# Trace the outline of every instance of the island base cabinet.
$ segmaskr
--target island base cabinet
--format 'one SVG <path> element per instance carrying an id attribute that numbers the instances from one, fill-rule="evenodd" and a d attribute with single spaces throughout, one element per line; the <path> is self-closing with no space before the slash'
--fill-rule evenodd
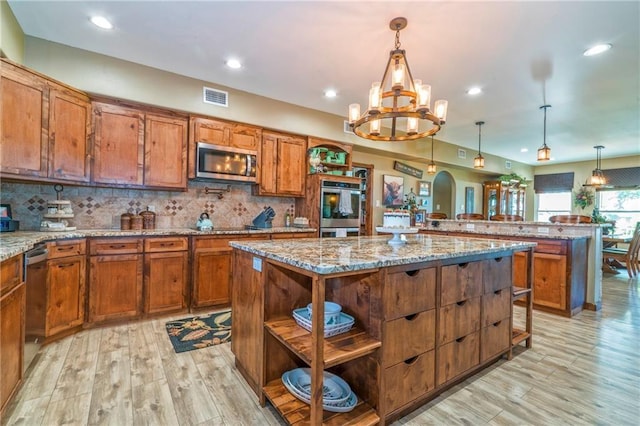
<path id="1" fill-rule="evenodd" d="M 494 323 L 482 329 L 481 334 L 481 350 L 480 361 L 483 362 L 487 361 L 493 357 L 503 353 L 508 350 L 511 344 L 510 327 L 510 321 L 508 317 L 505 319 Z"/>
<path id="2" fill-rule="evenodd" d="M 426 394 L 435 388 L 435 351 L 432 350 L 410 358 L 384 370 L 383 376 L 384 390 L 384 409 L 387 414 L 409 403 Z"/>
<path id="3" fill-rule="evenodd" d="M 121 319 L 129 319 L 138 317 L 141 312 L 143 269 L 143 256 L 138 253 L 133 255 L 95 256 L 90 257 L 89 292 L 89 322 L 93 323 Z"/>
<path id="4" fill-rule="evenodd" d="M 21 382 L 23 377 L 23 352 L 25 337 L 24 333 L 25 307 L 25 284 L 21 283 L 0 299 L 0 373 L 1 378 L 0 383 L 0 418 L 7 404 Z M 2 281 L 6 278 L 2 276 Z"/>
<path id="5" fill-rule="evenodd" d="M 382 349 L 382 361 L 383 365 L 392 365 L 435 348 L 435 328 L 436 320 L 435 309 L 432 309 L 403 317 L 383 323 L 383 335 L 385 340 L 385 344 Z"/>
<path id="6" fill-rule="evenodd" d="M 477 366 L 480 361 L 480 333 L 479 331 L 455 340 L 438 348 L 438 359 L 437 372 L 438 370 L 437 385 L 439 386 L 459 376 L 465 372 Z"/>

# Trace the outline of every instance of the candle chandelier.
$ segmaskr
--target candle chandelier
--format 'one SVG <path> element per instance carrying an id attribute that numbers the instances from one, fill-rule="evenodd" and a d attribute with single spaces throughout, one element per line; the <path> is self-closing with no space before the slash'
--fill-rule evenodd
<path id="1" fill-rule="evenodd" d="M 407 18 L 400 17 L 392 19 L 388 27 L 396 32 L 394 50 L 390 51 L 389 59 L 382 78 L 380 82 L 374 82 L 369 92 L 369 105 L 366 111 L 361 115 L 360 104 L 349 104 L 349 124 L 355 134 L 363 138 L 378 141 L 400 141 L 413 140 L 436 134 L 446 122 L 448 102 L 444 100 L 437 100 L 434 105 L 434 110 L 430 110 L 431 86 L 427 84 L 423 84 L 421 80 L 414 80 L 409 67 L 404 50 L 400 49 L 399 32 L 407 26 Z"/>
<path id="2" fill-rule="evenodd" d="M 475 123 L 478 127 L 478 154 L 474 159 L 474 168 L 479 169 L 480 169 L 484 168 L 485 162 L 484 158 L 481 153 L 481 126 L 486 123 L 483 121 L 479 121 Z"/>
<path id="3" fill-rule="evenodd" d="M 551 108 L 551 105 L 544 105 L 539 108 L 544 110 L 544 116 L 543 139 L 543 145 L 538 149 L 537 154 L 537 161 L 546 161 L 551 159 L 551 149 L 547 146 L 546 141 L 546 114 L 547 108 Z"/>
<path id="4" fill-rule="evenodd" d="M 605 146 L 599 145 L 592 147 L 597 150 L 596 163 L 596 168 L 592 171 L 592 175 L 588 178 L 586 182 L 583 186 L 592 187 L 600 187 L 606 185 L 607 182 L 602 170 L 601 169 L 601 151 Z"/>

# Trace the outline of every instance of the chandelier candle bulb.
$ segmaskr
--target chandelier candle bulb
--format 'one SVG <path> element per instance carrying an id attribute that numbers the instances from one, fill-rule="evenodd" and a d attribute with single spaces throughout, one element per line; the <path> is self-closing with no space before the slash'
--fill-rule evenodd
<path id="1" fill-rule="evenodd" d="M 442 125 L 446 122 L 446 121 L 448 105 L 448 101 L 444 100 L 437 100 L 434 105 L 435 113 L 436 117 L 440 119 Z"/>
<path id="2" fill-rule="evenodd" d="M 369 93 L 369 112 L 373 114 L 378 113 L 381 106 L 382 101 L 381 90 L 381 84 L 382 83 L 378 82 L 373 83 Z"/>
<path id="3" fill-rule="evenodd" d="M 420 88 L 416 88 L 418 96 L 418 111 L 421 112 L 425 111 L 429 111 L 430 107 L 431 86 L 427 84 L 420 84 Z"/>
<path id="4" fill-rule="evenodd" d="M 373 135 L 378 135 L 380 134 L 381 126 L 380 120 L 379 120 L 375 119 L 377 120 L 372 120 L 370 123 L 370 133 Z"/>
<path id="5" fill-rule="evenodd" d="M 408 117 L 407 122 L 407 133 L 411 135 L 416 134 L 418 130 L 418 119 L 414 117 Z"/>
<path id="6" fill-rule="evenodd" d="M 392 75 L 392 90 L 404 90 L 405 71 L 405 67 L 403 63 L 398 63 L 398 59 L 396 59 L 396 63 Z"/>
<path id="7" fill-rule="evenodd" d="M 349 105 L 349 122 L 352 123 L 356 121 L 360 116 L 360 104 L 355 103 Z"/>

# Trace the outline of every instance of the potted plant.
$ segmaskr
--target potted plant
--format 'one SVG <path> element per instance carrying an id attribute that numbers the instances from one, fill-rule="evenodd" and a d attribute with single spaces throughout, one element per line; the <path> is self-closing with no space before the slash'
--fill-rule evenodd
<path id="1" fill-rule="evenodd" d="M 607 227 L 602 229 L 603 235 L 614 234 L 615 228 L 615 224 L 616 224 L 615 220 L 608 220 L 605 216 L 600 214 L 598 208 L 594 208 L 592 215 L 592 223 L 596 223 L 601 224 L 606 223 L 610 223 L 612 227 Z"/>

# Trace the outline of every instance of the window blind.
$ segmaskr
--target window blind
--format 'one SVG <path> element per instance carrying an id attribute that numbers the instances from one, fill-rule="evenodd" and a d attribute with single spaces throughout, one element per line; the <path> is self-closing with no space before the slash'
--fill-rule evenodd
<path id="1" fill-rule="evenodd" d="M 615 190 L 636 188 L 640 187 L 640 167 L 632 167 L 628 168 L 624 168 L 603 170 L 603 173 L 607 181 L 607 186 L 610 188 L 598 188 L 602 190 L 611 189 Z"/>
<path id="2" fill-rule="evenodd" d="M 574 172 L 568 172 L 566 173 L 561 173 L 541 175 L 534 175 L 534 189 L 535 193 L 548 193 L 567 192 L 572 191 L 574 183 Z"/>

